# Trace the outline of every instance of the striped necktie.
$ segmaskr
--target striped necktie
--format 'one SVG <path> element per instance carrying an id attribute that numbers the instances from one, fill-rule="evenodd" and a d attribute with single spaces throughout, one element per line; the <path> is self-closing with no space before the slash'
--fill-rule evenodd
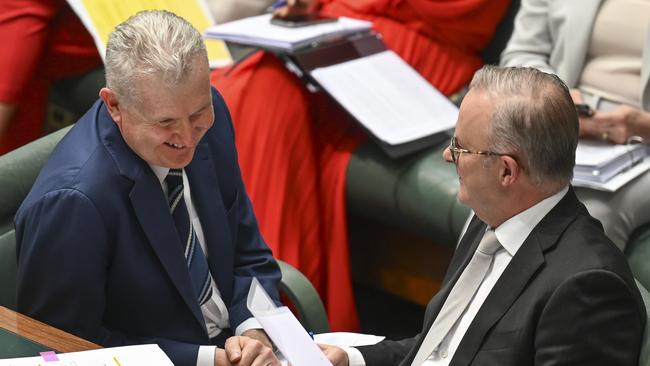
<path id="1" fill-rule="evenodd" d="M 414 366 L 421 366 L 426 359 L 436 350 L 448 334 L 464 313 L 487 273 L 494 258 L 494 254 L 502 247 L 497 238 L 493 230 L 489 229 L 485 233 L 476 251 L 468 264 L 453 287 L 434 322 L 425 337 L 411 365 Z"/>
<path id="2" fill-rule="evenodd" d="M 168 201 L 170 208 L 180 239 L 184 246 L 184 254 L 195 294 L 200 307 L 211 297 L 212 293 L 211 278 L 207 261 L 200 244 L 190 219 L 184 199 L 184 195 L 183 176 L 182 169 L 170 169 L 170 170 L 165 180 L 168 188 Z"/>

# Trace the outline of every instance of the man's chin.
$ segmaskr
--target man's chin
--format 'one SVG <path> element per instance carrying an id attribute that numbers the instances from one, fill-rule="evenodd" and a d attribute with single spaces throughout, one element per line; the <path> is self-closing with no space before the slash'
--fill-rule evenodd
<path id="1" fill-rule="evenodd" d="M 176 151 L 167 151 L 163 158 L 163 166 L 174 169 L 179 169 L 183 168 L 189 164 L 192 160 L 194 155 L 194 148 L 183 148 Z"/>

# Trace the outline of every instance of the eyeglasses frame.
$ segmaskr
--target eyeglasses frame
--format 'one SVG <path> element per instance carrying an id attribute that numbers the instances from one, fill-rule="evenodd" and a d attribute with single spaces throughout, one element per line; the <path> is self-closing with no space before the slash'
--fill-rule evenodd
<path id="1" fill-rule="evenodd" d="M 497 153 L 489 151 L 474 151 L 467 149 L 458 147 L 456 142 L 457 140 L 455 135 L 451 137 L 451 139 L 448 148 L 452 157 L 453 164 L 458 164 L 461 153 L 489 156 L 512 156 L 508 154 Z"/>

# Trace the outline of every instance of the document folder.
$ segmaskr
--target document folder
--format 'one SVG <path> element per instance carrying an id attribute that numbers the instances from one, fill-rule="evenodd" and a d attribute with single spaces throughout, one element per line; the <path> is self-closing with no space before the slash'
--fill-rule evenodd
<path id="1" fill-rule="evenodd" d="M 397 158 L 448 139 L 448 130 L 454 127 L 459 109 L 395 53 L 386 49 L 380 35 L 370 31 L 370 23 L 353 19 L 340 18 L 338 22 L 343 22 L 333 33 L 322 33 L 325 26 L 335 26 L 330 23 L 315 26 L 311 29 L 294 30 L 287 28 L 282 30 L 282 37 L 272 41 L 272 34 L 265 34 L 263 42 L 251 43 L 249 34 L 261 32 L 250 27 L 240 30 L 244 34 L 237 35 L 228 23 L 208 30 L 206 37 L 220 37 L 232 42 L 240 42 L 248 45 L 255 44 L 274 53 L 284 60 L 286 67 L 303 80 L 312 92 L 322 88 L 369 132 L 372 137 L 390 157 Z M 240 26 L 247 22 L 258 23 L 267 18 L 255 17 L 235 25 Z M 226 39 L 216 29 L 227 29 L 230 33 Z M 277 47 L 288 39 L 293 40 L 291 46 Z M 362 22 L 362 23 L 343 26 L 344 22 Z M 286 32 L 299 32 L 290 37 Z"/>
<path id="2" fill-rule="evenodd" d="M 293 71 L 309 85 L 321 87 L 354 118 L 364 127 L 387 155 L 396 158 L 406 155 L 448 139 L 447 131 L 454 127 L 458 112 L 458 108 L 391 50 L 387 50 L 379 35 L 372 32 L 362 32 L 338 40 L 322 43 L 316 46 L 280 55 L 285 61 L 289 70 Z"/>
<path id="3" fill-rule="evenodd" d="M 608 181 L 615 176 L 628 169 L 645 158 L 646 154 L 646 146 L 643 144 L 613 145 L 605 142 L 593 141 L 581 141 L 578 145 L 576 152 L 576 164 L 574 170 L 574 179 L 591 181 L 603 183 Z"/>

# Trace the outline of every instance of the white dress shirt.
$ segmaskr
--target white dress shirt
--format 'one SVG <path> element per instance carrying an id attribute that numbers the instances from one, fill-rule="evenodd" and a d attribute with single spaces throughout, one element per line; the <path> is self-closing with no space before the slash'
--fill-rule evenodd
<path id="1" fill-rule="evenodd" d="M 499 278 L 532 230 L 564 196 L 568 191 L 568 186 L 562 190 L 509 219 L 494 230 L 496 236 L 503 248 L 498 250 L 495 254 L 493 262 L 487 274 L 467 308 L 459 320 L 444 339 L 440 345 L 421 366 L 448 366 L 466 332 Z M 359 351 L 354 348 L 344 348 L 348 355 L 350 362 L 350 366 L 365 366 L 365 361 Z"/>
<path id="2" fill-rule="evenodd" d="M 222 299 L 215 280 L 212 277 L 212 296 L 201 308 L 209 338 L 213 338 L 221 333 L 222 329 L 230 327 L 228 310 Z M 189 181 L 183 169 L 183 176 L 184 198 L 190 219 L 192 223 L 202 250 L 207 258 L 209 254 L 206 249 L 205 239 L 200 220 L 194 206 L 191 194 Z M 213 366 L 216 346 L 200 346 L 197 361 L 197 366 Z M 170 169 L 168 168 L 156 166 L 150 164 L 151 168 L 161 184 L 165 197 L 168 193 L 167 185 L 165 179 Z M 249 318 L 238 326 L 235 330 L 235 335 L 240 335 L 244 332 L 250 329 L 259 329 L 263 327 L 253 318 Z"/>

